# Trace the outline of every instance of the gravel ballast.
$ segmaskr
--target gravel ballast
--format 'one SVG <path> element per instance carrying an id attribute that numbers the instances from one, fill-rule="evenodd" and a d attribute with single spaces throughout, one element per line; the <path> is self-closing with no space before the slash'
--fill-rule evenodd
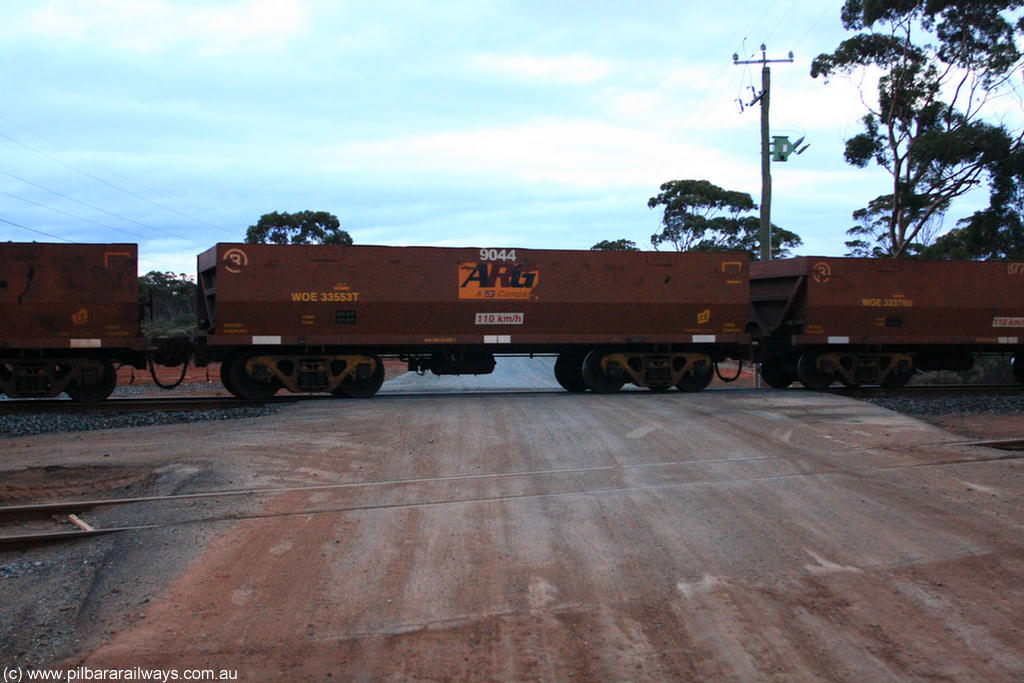
<path id="1" fill-rule="evenodd" d="M 0 415 L 0 435 L 7 437 L 18 437 L 57 432 L 72 432 L 170 424 L 240 419 L 266 416 L 278 412 L 276 407 L 243 407 L 213 410 L 191 411 L 169 411 L 159 410 L 143 412 L 138 411 L 118 413 L 48 413 Z"/>
<path id="2" fill-rule="evenodd" d="M 121 412 L 63 412 L 17 413 L 0 415 L 0 438 L 9 438 L 59 432 L 74 432 L 147 426 L 241 419 L 267 416 L 278 412 L 278 408 L 271 406 L 240 406 L 206 410 L 128 410 Z M 118 398 L 152 397 L 154 393 L 152 385 L 119 385 L 111 397 Z M 203 395 L 209 393 L 208 385 L 194 385 L 184 384 L 181 390 L 188 395 Z M 155 395 L 169 396 L 168 392 L 160 392 Z"/>
<path id="3" fill-rule="evenodd" d="M 961 414 L 980 414 L 985 413 L 1006 415 L 1015 413 L 1024 414 L 1024 395 L 1003 395 L 997 394 L 983 395 L 967 394 L 960 396 L 936 396 L 867 398 L 867 401 L 905 415 L 921 416 Z"/>

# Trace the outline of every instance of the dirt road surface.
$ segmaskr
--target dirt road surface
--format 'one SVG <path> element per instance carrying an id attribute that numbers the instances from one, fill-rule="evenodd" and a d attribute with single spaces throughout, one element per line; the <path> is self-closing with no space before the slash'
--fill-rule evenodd
<path id="1" fill-rule="evenodd" d="M 18 639 L 42 621 L 66 634 L 55 649 L 64 666 L 234 670 L 241 681 L 951 681 L 1020 682 L 1024 673 L 1024 468 L 1016 454 L 963 444 L 967 439 L 853 399 L 802 392 L 746 389 L 574 396 L 555 390 L 542 360 L 540 366 L 517 363 L 475 386 L 470 379 L 398 377 L 373 399 L 306 402 L 259 420 L 86 433 L 64 441 L 54 435 L 0 442 L 1 466 L 11 477 L 58 464 L 69 472 L 99 464 L 116 473 L 146 472 L 139 486 L 163 493 L 246 488 L 303 487 L 292 491 L 103 513 L 163 525 L 106 539 L 0 557 L 0 563 L 89 559 L 87 586 L 61 598 L 69 607 L 47 612 L 35 590 L 60 590 L 41 572 L 3 581 L 6 595 L 18 594 L 17 625 L 3 624 L 9 659 L 34 646 Z"/>

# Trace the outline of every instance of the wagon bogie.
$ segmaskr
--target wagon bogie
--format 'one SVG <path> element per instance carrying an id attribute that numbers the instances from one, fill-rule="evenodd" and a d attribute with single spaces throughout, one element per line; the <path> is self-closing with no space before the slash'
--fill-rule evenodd
<path id="1" fill-rule="evenodd" d="M 645 387 L 657 390 L 678 386 L 682 382 L 684 386 L 705 388 L 710 381 L 714 368 L 711 358 L 706 354 L 694 351 L 661 352 L 657 351 L 610 351 L 602 354 L 600 361 L 602 366 L 603 374 L 624 379 L 639 387 Z M 708 383 L 703 383 L 706 377 Z M 691 391 L 700 389 L 685 389 Z"/>
<path id="2" fill-rule="evenodd" d="M 914 364 L 912 356 L 908 353 L 888 352 L 869 352 L 853 350 L 839 350 L 827 349 L 814 352 L 808 352 L 803 355 L 813 354 L 819 375 L 831 377 L 848 387 L 858 387 L 862 385 L 881 385 L 896 387 L 904 385 L 913 374 Z"/>
<path id="3" fill-rule="evenodd" d="M 282 388 L 294 393 L 325 392 L 347 397 L 367 397 L 373 395 L 382 385 L 384 374 L 383 364 L 377 356 L 370 354 L 342 353 L 325 353 L 311 354 L 298 350 L 291 352 L 276 349 L 243 351 L 230 354 L 222 364 L 222 382 L 233 395 L 250 400 L 264 400 L 271 397 Z"/>
<path id="4" fill-rule="evenodd" d="M 0 393 L 13 398 L 51 398 L 66 392 L 74 400 L 85 403 L 94 403 L 105 399 L 111 394 L 116 384 L 116 370 L 111 360 L 99 354 L 82 355 L 50 355 L 39 357 L 0 358 Z"/>

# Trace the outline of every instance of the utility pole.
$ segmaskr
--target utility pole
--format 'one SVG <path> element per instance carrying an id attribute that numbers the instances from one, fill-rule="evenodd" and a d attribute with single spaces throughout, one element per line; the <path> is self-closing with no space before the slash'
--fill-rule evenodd
<path id="1" fill-rule="evenodd" d="M 738 53 L 732 56 L 735 65 L 762 64 L 762 91 L 752 99 L 747 107 L 759 102 L 761 109 L 761 147 L 762 191 L 760 209 L 760 252 L 762 261 L 771 260 L 771 183 L 770 160 L 769 124 L 770 85 L 771 79 L 769 63 L 792 63 L 794 57 L 791 51 L 786 59 L 767 59 L 766 54 L 766 47 L 763 43 L 760 47 L 762 54 L 761 60 L 739 60 Z"/>

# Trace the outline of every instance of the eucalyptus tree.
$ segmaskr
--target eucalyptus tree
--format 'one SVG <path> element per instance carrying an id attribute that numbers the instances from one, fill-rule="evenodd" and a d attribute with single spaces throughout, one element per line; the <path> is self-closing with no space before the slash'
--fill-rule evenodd
<path id="1" fill-rule="evenodd" d="M 670 180 L 660 186 L 661 193 L 649 199 L 648 208 L 664 207 L 660 231 L 650 238 L 655 249 L 668 245 L 678 251 L 747 251 L 755 261 L 759 256 L 759 239 L 760 217 L 755 213 L 757 206 L 749 193 L 726 190 L 706 180 L 690 180 Z M 773 226 L 772 233 L 772 258 L 787 256 L 791 249 L 803 243 L 795 233 Z"/>
<path id="2" fill-rule="evenodd" d="M 245 241 L 251 244 L 267 243 L 272 244 L 329 244 L 350 245 L 354 243 L 349 233 L 341 229 L 339 219 L 329 212 L 305 210 L 296 213 L 276 212 L 262 215 L 256 225 L 249 226 Z"/>
<path id="3" fill-rule="evenodd" d="M 1024 30 L 1020 12 L 1024 0 L 846 0 L 841 11 L 842 24 L 856 35 L 843 41 L 834 52 L 819 55 L 812 63 L 811 77 L 858 76 L 866 83 L 878 74 L 876 92 L 861 92 L 868 111 L 862 118 L 863 131 L 846 141 L 845 160 L 858 168 L 877 163 L 891 175 L 892 187 L 855 214 L 862 224 L 854 229 L 853 249 L 899 256 L 922 250 L 921 237 L 941 219 L 954 200 L 983 185 L 998 186 L 1008 160 L 1021 146 L 1022 131 L 1001 119 L 996 99 L 1017 87 L 1023 59 L 1015 40 Z"/>

